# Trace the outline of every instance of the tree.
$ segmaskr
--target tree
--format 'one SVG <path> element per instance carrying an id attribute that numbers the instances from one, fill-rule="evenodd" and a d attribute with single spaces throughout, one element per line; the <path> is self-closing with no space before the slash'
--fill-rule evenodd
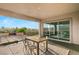
<path id="1" fill-rule="evenodd" d="M 2 30 L 3 29 L 6 27 L 2 26 Z"/>
<path id="2" fill-rule="evenodd" d="M 26 28 L 19 28 L 21 29 L 16 29 L 16 32 L 21 32 L 25 33 L 26 32 Z"/>

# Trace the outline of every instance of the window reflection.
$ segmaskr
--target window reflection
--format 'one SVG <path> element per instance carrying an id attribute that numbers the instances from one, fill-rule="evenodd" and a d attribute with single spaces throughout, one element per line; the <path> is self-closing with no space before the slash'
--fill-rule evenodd
<path id="1" fill-rule="evenodd" d="M 70 33 L 69 31 L 70 21 L 61 21 L 57 22 L 47 23 L 45 23 L 44 28 L 44 36 L 49 36 L 51 38 L 56 39 L 69 41 Z"/>

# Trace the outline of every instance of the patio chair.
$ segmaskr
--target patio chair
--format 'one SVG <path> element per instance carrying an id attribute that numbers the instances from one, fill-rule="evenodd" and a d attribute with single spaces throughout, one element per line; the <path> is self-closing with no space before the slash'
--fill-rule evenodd
<path id="1" fill-rule="evenodd" d="M 23 42 L 24 44 L 25 49 L 26 51 L 24 52 L 29 52 L 27 53 L 32 55 L 33 54 L 37 55 L 36 54 L 34 51 L 36 48 L 37 50 L 37 47 L 34 42 L 30 41 L 26 38 Z"/>

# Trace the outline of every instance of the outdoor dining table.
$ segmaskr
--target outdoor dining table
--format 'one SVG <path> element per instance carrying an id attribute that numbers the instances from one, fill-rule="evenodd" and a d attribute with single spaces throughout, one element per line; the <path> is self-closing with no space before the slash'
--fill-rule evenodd
<path id="1" fill-rule="evenodd" d="M 33 38 L 25 38 L 25 40 L 28 40 L 36 43 L 37 45 L 37 55 L 39 55 L 39 50 L 40 46 L 39 48 L 40 43 L 45 42 L 46 43 L 45 46 L 46 44 L 45 48 L 46 46 L 45 50 L 47 50 L 45 52 L 49 51 L 48 50 L 48 40 L 44 38 L 37 38 L 39 39 Z"/>

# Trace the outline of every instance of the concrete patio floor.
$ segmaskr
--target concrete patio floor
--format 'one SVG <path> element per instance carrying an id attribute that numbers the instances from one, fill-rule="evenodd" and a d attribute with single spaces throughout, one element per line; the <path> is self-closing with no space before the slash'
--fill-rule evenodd
<path id="1" fill-rule="evenodd" d="M 45 54 L 45 51 L 43 54 L 43 50 L 40 54 L 41 55 L 69 55 L 67 54 L 72 55 L 79 55 L 79 51 L 71 49 L 58 43 L 53 41 L 49 41 L 48 44 L 49 42 L 48 46 L 48 50 Z M 1 45 L 0 48 L 0 55 L 25 55 L 25 50 L 23 42 L 19 42 L 17 43 L 6 45 Z M 9 36 L 7 37 L 2 37 L 0 40 L 0 44 L 6 42 L 10 42 L 23 39 L 23 37 L 21 36 Z M 42 49 L 41 47 L 40 49 Z M 26 55 L 28 55 L 27 53 Z M 37 36 L 36 35 L 36 37 L 37 37 Z M 76 46 L 76 48 L 77 48 L 77 47 Z"/>
<path id="2" fill-rule="evenodd" d="M 69 50 L 69 55 L 79 55 L 79 45 L 66 43 L 57 41 L 51 40 L 53 41 L 49 40 L 49 44 L 54 45 L 60 47 L 65 48 Z"/>

